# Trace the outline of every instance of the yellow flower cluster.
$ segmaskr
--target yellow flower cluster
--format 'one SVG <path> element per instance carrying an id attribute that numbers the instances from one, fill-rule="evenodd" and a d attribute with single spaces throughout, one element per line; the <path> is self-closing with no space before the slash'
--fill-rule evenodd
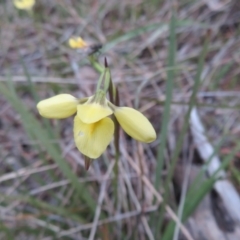
<path id="1" fill-rule="evenodd" d="M 78 99 L 69 94 L 62 94 L 40 101 L 37 106 L 40 115 L 47 118 L 53 118 L 60 119 L 69 117 L 74 114 L 77 113 L 74 119 L 74 126 L 73 130 L 74 134 L 74 139 L 77 147 L 81 153 L 90 158 L 95 159 L 99 157 L 106 149 L 113 137 L 114 131 L 114 124 L 112 120 L 109 116 L 114 114 L 117 120 L 126 133 L 135 139 L 139 141 L 148 143 L 154 141 L 156 138 L 156 133 L 150 122 L 148 120 L 143 114 L 133 108 L 125 107 L 117 107 L 107 100 L 103 91 L 99 90 L 95 95 L 85 99 Z"/>

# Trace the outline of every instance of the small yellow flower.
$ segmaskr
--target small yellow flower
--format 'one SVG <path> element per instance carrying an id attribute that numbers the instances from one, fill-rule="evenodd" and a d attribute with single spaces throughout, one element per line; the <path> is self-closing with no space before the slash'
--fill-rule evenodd
<path id="1" fill-rule="evenodd" d="M 80 48 L 84 48 L 88 47 L 88 44 L 80 37 L 71 37 L 68 42 L 70 47 L 74 49 Z"/>
<path id="2" fill-rule="evenodd" d="M 56 96 L 39 102 L 37 107 L 41 116 L 48 118 L 65 118 L 77 113 L 74 119 L 74 126 L 73 130 L 74 134 L 74 138 L 77 148 L 86 156 L 93 159 L 98 158 L 106 149 L 113 137 L 114 131 L 114 122 L 108 117 L 112 114 L 114 114 L 119 123 L 127 134 L 139 141 L 148 143 L 154 141 L 156 138 L 156 133 L 148 119 L 140 112 L 134 109 L 126 107 L 116 107 L 106 99 L 104 92 L 99 91 L 94 96 L 90 97 L 86 100 L 77 99 L 68 94 L 61 94 Z"/>
<path id="3" fill-rule="evenodd" d="M 23 10 L 31 10 L 33 7 L 35 3 L 35 0 L 13 0 L 13 3 L 16 8 Z"/>

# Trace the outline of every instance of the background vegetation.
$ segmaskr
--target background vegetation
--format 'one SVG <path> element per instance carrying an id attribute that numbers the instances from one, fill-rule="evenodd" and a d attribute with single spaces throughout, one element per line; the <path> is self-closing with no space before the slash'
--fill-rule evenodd
<path id="1" fill-rule="evenodd" d="M 193 1 L 147 0 L 99 0 L 78 1 L 74 0 L 37 0 L 32 13 L 15 9 L 11 1 L 0 0 L 0 7 L 0 204 L 0 239 L 130 239 L 149 240 L 206 239 L 240 239 L 240 202 L 238 193 L 240 184 L 240 126 L 240 88 L 239 71 L 240 55 L 239 22 L 240 4 L 238 0 L 199 0 Z M 73 118 L 62 120 L 47 120 L 40 117 L 36 109 L 36 104 L 39 100 L 61 93 L 70 93 L 78 98 L 92 95 L 99 75 L 89 64 L 86 54 L 69 48 L 67 41 L 74 34 L 93 44 L 104 44 L 98 58 L 102 64 L 106 56 L 111 69 L 113 81 L 118 85 L 121 105 L 133 107 L 144 113 L 151 121 L 158 134 L 157 140 L 149 145 L 136 142 L 121 131 L 120 138 L 120 159 L 116 162 L 113 143 L 104 155 L 93 163 L 87 172 L 84 167 L 84 159 L 75 147 L 72 130 Z"/>

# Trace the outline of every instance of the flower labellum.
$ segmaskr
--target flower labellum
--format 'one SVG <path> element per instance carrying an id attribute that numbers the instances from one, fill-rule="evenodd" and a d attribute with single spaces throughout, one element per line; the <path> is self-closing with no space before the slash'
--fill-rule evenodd
<path id="1" fill-rule="evenodd" d="M 106 117 L 96 122 L 91 124 L 87 124 L 81 121 L 79 117 L 77 115 L 74 119 L 74 139 L 78 150 L 88 157 L 94 159 L 98 158 L 106 149 L 112 139 L 114 131 L 114 124 L 112 120 L 110 118 Z"/>

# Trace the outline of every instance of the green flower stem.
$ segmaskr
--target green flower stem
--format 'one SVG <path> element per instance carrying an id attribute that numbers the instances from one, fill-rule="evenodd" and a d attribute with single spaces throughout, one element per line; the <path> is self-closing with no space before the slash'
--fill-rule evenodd
<path id="1" fill-rule="evenodd" d="M 105 67 L 100 64 L 99 63 L 96 59 L 97 58 L 93 55 L 90 55 L 88 58 L 90 62 L 90 63 L 95 70 L 102 74 L 105 70 Z"/>
<path id="2" fill-rule="evenodd" d="M 105 68 L 103 73 L 101 75 L 99 79 L 97 84 L 96 93 L 102 91 L 100 92 L 104 92 L 104 95 L 106 95 L 108 90 L 109 90 L 110 81 L 111 77 L 109 68 Z"/>
<path id="3" fill-rule="evenodd" d="M 104 84 L 103 82 L 104 85 L 103 87 L 104 89 L 105 94 L 108 90 L 110 85 L 111 77 L 110 69 L 108 68 L 109 67 L 105 68 L 105 73 Z"/>
<path id="4" fill-rule="evenodd" d="M 103 71 L 100 76 L 97 84 L 96 91 L 96 92 L 102 89 L 102 82 L 104 78 L 105 74 L 105 71 Z"/>

